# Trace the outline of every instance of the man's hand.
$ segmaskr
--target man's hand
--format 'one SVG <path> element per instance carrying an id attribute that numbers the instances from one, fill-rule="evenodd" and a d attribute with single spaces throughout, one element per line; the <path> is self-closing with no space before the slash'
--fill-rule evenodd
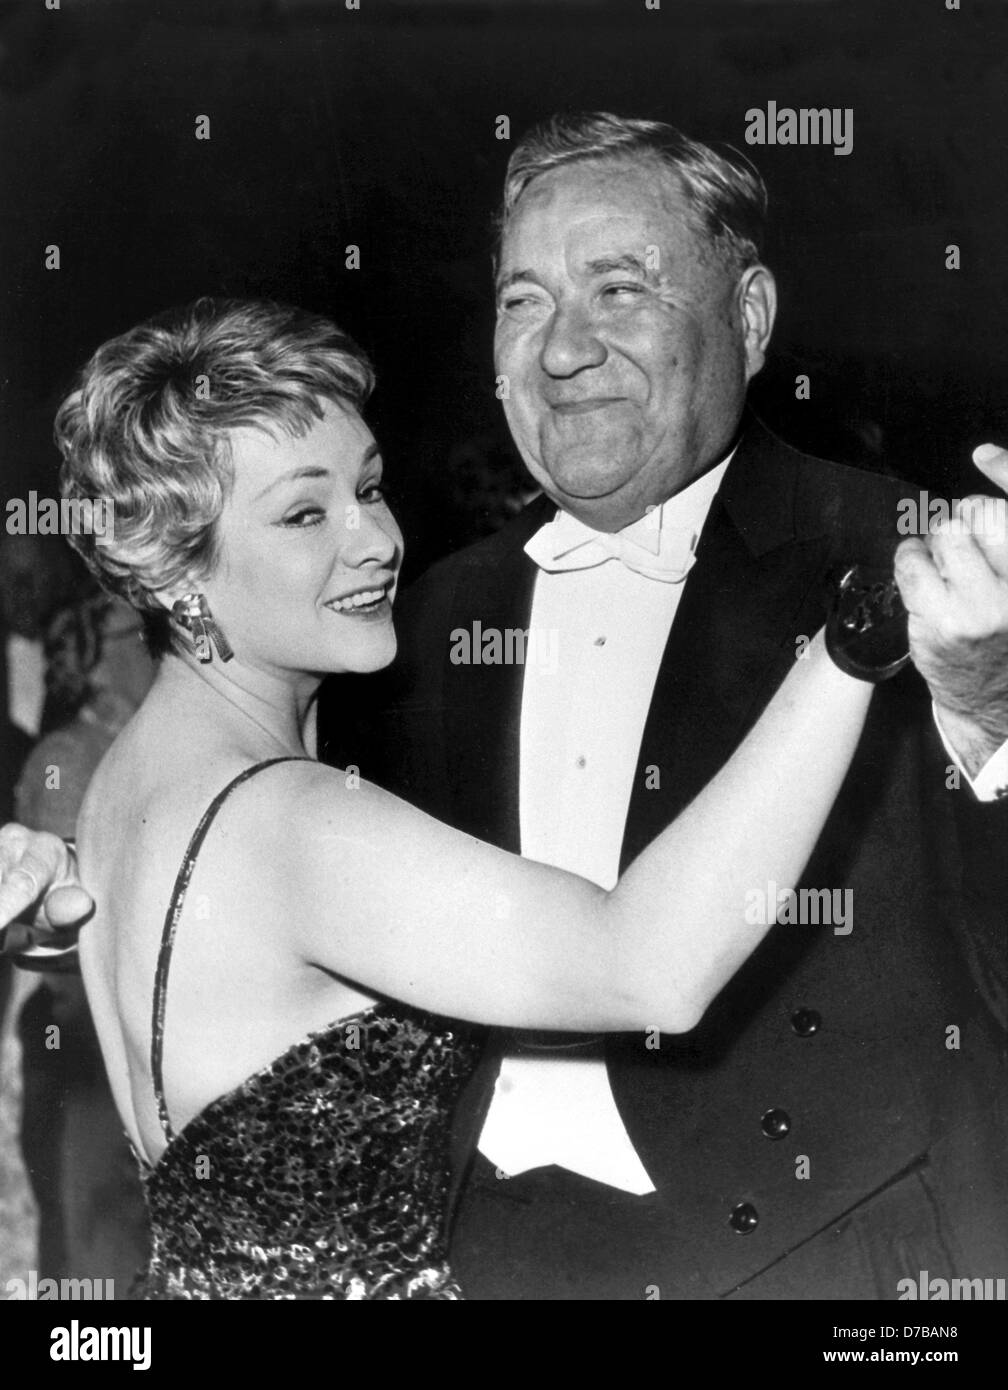
<path id="1" fill-rule="evenodd" d="M 35 946 L 66 948 L 72 945 L 78 931 L 94 910 L 94 902 L 80 884 L 74 855 L 64 842 L 52 834 L 31 831 L 18 824 L 7 824 L 0 829 L 0 948 L 7 954 L 18 954 Z"/>
<path id="2" fill-rule="evenodd" d="M 895 557 L 895 576 L 908 614 L 911 658 L 931 690 L 942 728 L 972 777 L 1008 738 L 1008 503 L 1005 498 L 970 497 L 959 506 L 958 515 L 923 538 L 909 538 L 901 543 Z M 1004 492 L 1008 492 L 1008 450 L 986 443 L 973 451 L 974 464 Z"/>

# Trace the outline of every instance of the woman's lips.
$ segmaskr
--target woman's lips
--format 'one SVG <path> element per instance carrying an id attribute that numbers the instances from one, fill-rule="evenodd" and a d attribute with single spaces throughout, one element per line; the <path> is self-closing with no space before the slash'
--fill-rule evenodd
<path id="1" fill-rule="evenodd" d="M 329 610 L 338 616 L 383 619 L 391 616 L 391 607 L 388 589 L 378 597 L 366 603 L 355 604 L 331 602 L 325 605 Z"/>
<path id="2" fill-rule="evenodd" d="M 360 621 L 383 622 L 391 619 L 391 605 L 387 597 L 383 598 L 375 603 L 351 609 L 329 610 L 335 612 L 337 616 L 360 620 Z"/>

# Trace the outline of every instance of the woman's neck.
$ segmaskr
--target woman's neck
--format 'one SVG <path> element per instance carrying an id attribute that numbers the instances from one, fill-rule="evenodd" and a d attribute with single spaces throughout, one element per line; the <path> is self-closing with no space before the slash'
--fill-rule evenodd
<path id="1" fill-rule="evenodd" d="M 294 756 L 316 756 L 315 705 L 321 679 L 307 676 L 289 680 L 242 665 L 236 660 L 224 665 L 216 661 L 204 665 L 184 653 L 165 655 L 155 686 L 171 700 L 177 695 L 208 702 L 212 720 L 236 735 L 241 742 L 251 741 L 263 750 Z"/>

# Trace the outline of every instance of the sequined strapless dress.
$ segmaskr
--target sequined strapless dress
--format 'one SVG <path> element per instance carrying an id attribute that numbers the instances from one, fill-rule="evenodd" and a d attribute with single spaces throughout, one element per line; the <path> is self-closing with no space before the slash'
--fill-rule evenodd
<path id="1" fill-rule="evenodd" d="M 150 1216 L 152 1243 L 149 1265 L 133 1293 L 143 1299 L 459 1299 L 462 1294 L 447 1265 L 445 1227 L 449 1179 L 449 1132 L 453 1106 L 475 1067 L 480 1051 L 479 1033 L 397 1004 L 382 1003 L 309 1035 L 230 1092 L 210 1103 L 177 1134 L 172 1128 L 165 1103 L 161 1068 L 167 979 L 173 941 L 197 853 L 210 824 L 226 797 L 249 776 L 286 759 L 275 759 L 246 770 L 223 790 L 204 816 L 188 847 L 165 923 L 155 988 L 151 1067 L 167 1147 L 153 1167 L 138 1158 Z"/>

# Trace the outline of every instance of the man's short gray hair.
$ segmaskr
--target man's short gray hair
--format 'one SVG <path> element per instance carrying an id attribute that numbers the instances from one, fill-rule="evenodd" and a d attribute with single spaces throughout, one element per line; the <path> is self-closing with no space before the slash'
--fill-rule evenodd
<path id="1" fill-rule="evenodd" d="M 691 139 L 668 123 L 623 117 L 606 112 L 559 113 L 532 128 L 520 140 L 509 161 L 497 231 L 501 239 L 524 192 L 536 178 L 574 162 L 594 160 L 619 161 L 655 160 L 675 175 L 687 198 L 700 231 L 735 275 L 761 260 L 767 208 L 767 190 L 760 174 L 744 155 L 725 145 L 721 151 Z"/>

